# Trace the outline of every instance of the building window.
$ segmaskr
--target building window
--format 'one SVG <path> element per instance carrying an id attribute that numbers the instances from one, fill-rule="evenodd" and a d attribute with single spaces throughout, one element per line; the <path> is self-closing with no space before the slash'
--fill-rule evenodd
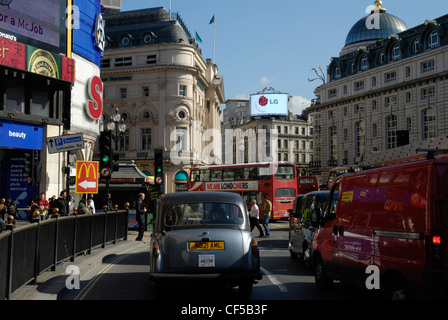
<path id="1" fill-rule="evenodd" d="M 335 89 L 330 89 L 328 92 L 328 97 L 331 98 L 336 96 L 337 94 L 337 90 Z"/>
<path id="2" fill-rule="evenodd" d="M 129 149 L 129 130 L 126 130 L 124 134 L 118 142 L 118 150 L 116 151 L 128 151 Z"/>
<path id="3" fill-rule="evenodd" d="M 385 60 L 385 55 L 384 51 L 380 53 L 379 58 L 379 62 L 380 64 L 384 64 Z"/>
<path id="4" fill-rule="evenodd" d="M 295 163 L 299 163 L 299 154 L 294 154 L 294 161 Z"/>
<path id="5" fill-rule="evenodd" d="M 434 98 L 436 94 L 435 91 L 435 87 L 429 87 L 431 88 L 427 88 L 421 89 L 421 99 L 423 100 L 425 99 Z"/>
<path id="6" fill-rule="evenodd" d="M 376 110 L 377 108 L 377 100 L 372 100 L 371 108 L 372 110 Z"/>
<path id="7" fill-rule="evenodd" d="M 345 128 L 343 131 L 343 140 L 346 141 L 348 140 L 348 129 Z"/>
<path id="8" fill-rule="evenodd" d="M 175 129 L 176 137 L 175 144 L 173 148 L 173 150 L 178 151 L 187 150 L 187 129 L 183 128 L 177 128 Z M 246 146 L 244 149 L 247 150 Z"/>
<path id="9" fill-rule="evenodd" d="M 110 66 L 110 59 L 102 59 L 101 62 L 101 68 L 109 68 Z"/>
<path id="10" fill-rule="evenodd" d="M 406 91 L 406 103 L 411 103 L 412 101 L 412 93 L 408 91 L 407 93 Z"/>
<path id="11" fill-rule="evenodd" d="M 341 77 L 341 70 L 339 66 L 336 66 L 335 71 L 335 79 L 340 79 Z"/>
<path id="12" fill-rule="evenodd" d="M 402 59 L 401 58 L 401 53 L 400 49 L 398 45 L 395 45 L 392 50 L 392 58 L 394 61 Z"/>
<path id="13" fill-rule="evenodd" d="M 377 129 L 377 125 L 375 122 L 372 126 L 372 135 L 373 137 L 377 137 L 378 132 Z"/>
<path id="14" fill-rule="evenodd" d="M 385 83 L 392 82 L 390 81 L 395 81 L 396 79 L 396 72 L 394 71 L 392 72 L 386 73 L 385 76 Z"/>
<path id="15" fill-rule="evenodd" d="M 148 65 L 152 65 L 156 64 L 157 60 L 157 59 L 156 55 L 148 55 L 146 61 L 146 62 Z"/>
<path id="16" fill-rule="evenodd" d="M 407 129 L 410 133 L 412 130 L 412 118 L 408 117 L 407 119 L 406 117 L 406 131 Z"/>
<path id="17" fill-rule="evenodd" d="M 363 56 L 362 60 L 361 58 L 361 70 L 364 71 L 369 69 L 369 64 L 368 60 L 366 56 Z"/>
<path id="18" fill-rule="evenodd" d="M 337 138 L 337 133 L 336 126 L 333 126 L 329 128 L 329 154 L 330 152 L 329 159 L 332 160 L 337 160 L 337 147 L 338 143 Z"/>
<path id="19" fill-rule="evenodd" d="M 372 79 L 372 86 L 375 87 L 377 83 L 377 81 L 376 76 L 373 76 Z"/>
<path id="20" fill-rule="evenodd" d="M 126 99 L 127 97 L 127 89 L 125 88 L 120 88 L 120 99 Z"/>
<path id="21" fill-rule="evenodd" d="M 142 89 L 142 97 L 149 97 L 149 87 L 145 86 L 143 86 Z"/>
<path id="22" fill-rule="evenodd" d="M 151 128 L 143 128 L 145 129 L 141 129 L 141 149 L 144 150 L 151 150 Z"/>
<path id="23" fill-rule="evenodd" d="M 406 77 L 410 77 L 411 75 L 411 67 L 407 66 L 405 69 L 405 75 Z"/>
<path id="24" fill-rule="evenodd" d="M 296 140 L 294 142 L 294 149 L 297 150 L 299 149 L 299 142 L 300 141 Z"/>
<path id="25" fill-rule="evenodd" d="M 187 94 L 187 86 L 185 85 L 179 85 L 179 95 L 182 96 L 186 96 Z"/>
<path id="26" fill-rule="evenodd" d="M 386 108 L 394 106 L 397 104 L 397 97 L 395 96 L 389 96 L 391 97 L 386 97 L 385 100 L 385 106 Z"/>
<path id="27" fill-rule="evenodd" d="M 287 149 L 288 147 L 288 140 L 284 140 L 284 148 Z"/>
<path id="28" fill-rule="evenodd" d="M 115 61 L 115 67 L 132 66 L 132 57 L 125 57 L 121 58 L 116 58 Z"/>
<path id="29" fill-rule="evenodd" d="M 421 43 L 420 42 L 419 38 L 417 38 L 413 43 L 413 51 L 414 53 L 418 53 L 420 50 Z"/>
<path id="30" fill-rule="evenodd" d="M 359 82 L 355 82 L 354 85 L 354 90 L 356 91 L 364 89 L 364 81 L 357 81 Z"/>
<path id="31" fill-rule="evenodd" d="M 439 46 L 439 37 L 437 31 L 433 30 L 429 36 L 428 47 L 430 48 L 434 48 Z"/>
<path id="32" fill-rule="evenodd" d="M 284 133 L 287 134 L 288 134 L 288 127 L 286 126 L 284 126 Z"/>
<path id="33" fill-rule="evenodd" d="M 366 142 L 365 133 L 365 123 L 364 121 L 360 121 L 355 123 L 355 153 L 356 157 L 360 157 L 365 155 Z"/>
<path id="34" fill-rule="evenodd" d="M 421 73 L 427 72 L 429 71 L 433 71 L 435 68 L 435 62 L 433 59 L 422 63 L 421 64 Z"/>
<path id="35" fill-rule="evenodd" d="M 423 138 L 425 139 L 434 138 L 436 135 L 436 116 L 435 109 L 433 108 L 429 108 L 424 110 L 422 115 L 423 121 Z"/>
<path id="36" fill-rule="evenodd" d="M 387 149 L 391 149 L 396 147 L 397 145 L 397 138 L 396 134 L 397 128 L 397 116 L 395 115 L 391 115 L 386 118 L 386 141 Z"/>

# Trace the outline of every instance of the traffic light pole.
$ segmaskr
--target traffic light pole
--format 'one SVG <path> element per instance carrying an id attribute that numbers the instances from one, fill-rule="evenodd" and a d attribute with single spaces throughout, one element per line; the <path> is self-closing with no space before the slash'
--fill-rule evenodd
<path id="1" fill-rule="evenodd" d="M 68 215 L 70 214 L 69 210 L 69 206 L 70 188 L 70 168 L 69 163 L 70 151 L 67 151 L 66 158 L 67 156 L 65 172 L 66 174 L 66 200 L 65 207 L 66 215 Z"/>

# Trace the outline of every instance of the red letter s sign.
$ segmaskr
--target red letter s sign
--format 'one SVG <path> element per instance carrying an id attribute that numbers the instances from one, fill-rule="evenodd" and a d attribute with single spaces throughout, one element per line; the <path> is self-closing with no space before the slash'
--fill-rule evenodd
<path id="1" fill-rule="evenodd" d="M 99 119 L 102 115 L 103 111 L 103 101 L 102 97 L 103 89 L 103 84 L 101 80 L 98 76 L 94 76 L 88 80 L 88 93 L 90 100 L 88 100 L 87 110 L 86 110 L 89 117 L 95 120 Z"/>

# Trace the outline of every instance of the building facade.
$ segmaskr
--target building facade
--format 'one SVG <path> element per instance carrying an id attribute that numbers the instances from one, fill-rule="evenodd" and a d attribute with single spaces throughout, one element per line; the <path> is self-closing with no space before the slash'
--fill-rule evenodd
<path id="1" fill-rule="evenodd" d="M 32 2 L 21 0 L 16 0 L 6 5 L 1 5 L 0 12 L 4 20 L 0 30 L 0 89 L 1 93 L 0 108 L 0 197 L 10 196 L 20 209 L 26 207 L 32 198 L 42 192 L 48 196 L 57 195 L 67 186 L 67 176 L 63 168 L 72 166 L 72 176 L 76 174 L 74 170 L 74 160 L 91 160 L 93 147 L 99 131 L 101 117 L 94 119 L 88 115 L 88 106 L 91 99 L 88 88 L 89 79 L 99 76 L 101 49 L 101 39 L 92 35 L 92 30 L 101 31 L 101 24 L 97 24 L 101 17 L 101 4 L 99 0 L 45 0 Z M 67 152 L 49 153 L 47 139 L 72 133 L 79 133 L 83 135 L 86 148 L 78 150 L 68 157 Z M 101 95 L 97 100 L 101 106 Z"/>
<path id="2" fill-rule="evenodd" d="M 102 61 L 101 77 L 105 88 L 104 96 L 105 122 L 118 110 L 127 130 L 117 143 L 121 162 L 134 161 L 140 169 L 149 176 L 154 176 L 154 149 L 162 148 L 164 152 L 164 168 L 163 191 L 167 193 L 186 190 L 186 181 L 192 165 L 221 163 L 221 147 L 219 139 L 203 140 L 204 134 L 210 129 L 221 130 L 221 105 L 224 101 L 224 87 L 222 75 L 218 74 L 218 68 L 210 59 L 204 60 L 200 49 L 179 15 L 173 17 L 162 7 L 105 15 L 108 42 Z M 211 153 L 203 153 L 204 148 L 210 144 Z"/>
<path id="3" fill-rule="evenodd" d="M 421 141 L 438 136 L 447 135 L 448 129 L 447 73 L 448 69 L 448 16 L 446 15 L 409 29 L 403 21 L 387 12 L 381 5 L 381 1 L 376 1 L 374 10 L 355 24 L 347 36 L 346 43 L 339 56 L 332 58 L 327 68 L 327 82 L 315 89 L 316 98 L 306 111 L 314 118 L 313 126 L 315 134 L 314 169 L 322 174 L 325 181 L 330 168 L 339 166 L 359 164 L 371 154 L 395 148 L 412 142 Z M 368 28 L 367 24 L 376 20 L 380 29 Z"/>
<path id="4" fill-rule="evenodd" d="M 236 99 L 234 100 L 227 100 L 223 116 L 223 134 L 222 138 L 223 146 L 224 163 L 246 163 L 272 161 L 274 159 L 281 161 L 290 161 L 296 164 L 299 174 L 308 174 L 309 163 L 313 161 L 314 156 L 313 151 L 314 147 L 312 119 L 306 119 L 297 115 L 293 115 L 290 111 L 287 116 L 262 116 L 250 117 L 250 100 Z"/>

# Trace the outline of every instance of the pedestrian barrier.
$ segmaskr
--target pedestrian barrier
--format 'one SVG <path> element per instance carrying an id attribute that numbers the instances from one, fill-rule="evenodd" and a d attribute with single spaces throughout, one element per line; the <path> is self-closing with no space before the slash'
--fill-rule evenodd
<path id="1" fill-rule="evenodd" d="M 47 220 L 37 220 L 31 224 L 15 228 L 10 225 L 7 231 L 0 233 L 0 299 L 9 299 L 12 293 L 24 285 L 37 281 L 38 275 L 50 269 L 54 272 L 58 263 L 69 259 L 73 262 L 76 256 L 85 253 L 90 254 L 93 248 L 99 247 L 103 248 L 108 244 L 115 244 L 117 240 L 127 240 L 128 230 L 128 219 L 129 209 L 106 211 L 90 215 L 76 215 L 60 217 L 55 215 Z"/>

